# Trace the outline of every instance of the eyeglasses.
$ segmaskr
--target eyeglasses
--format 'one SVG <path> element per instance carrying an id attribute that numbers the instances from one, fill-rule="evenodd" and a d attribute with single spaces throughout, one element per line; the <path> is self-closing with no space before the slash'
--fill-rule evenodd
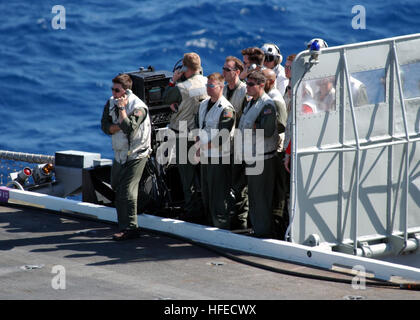
<path id="1" fill-rule="evenodd" d="M 229 72 L 234 71 L 238 70 L 236 69 L 238 68 L 233 68 L 231 69 L 227 67 L 223 67 L 223 69 L 222 67 L 223 71 Z"/>
<path id="2" fill-rule="evenodd" d="M 291 65 L 287 65 L 287 63 L 284 67 L 285 69 L 290 70 L 291 69 Z"/>
<path id="3" fill-rule="evenodd" d="M 252 87 L 258 84 L 253 82 L 247 81 L 246 84 L 247 86 Z"/>
<path id="4" fill-rule="evenodd" d="M 121 89 L 117 88 L 115 88 L 111 87 L 111 89 L 113 92 L 120 93 L 121 91 Z"/>

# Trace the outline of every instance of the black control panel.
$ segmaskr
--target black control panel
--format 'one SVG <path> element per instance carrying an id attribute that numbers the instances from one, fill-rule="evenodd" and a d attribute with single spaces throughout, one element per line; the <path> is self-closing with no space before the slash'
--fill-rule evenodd
<path id="1" fill-rule="evenodd" d="M 173 74 L 172 72 L 164 71 L 156 71 L 150 66 L 146 69 L 140 67 L 139 71 L 127 72 L 127 73 L 131 78 L 133 82 L 132 91 L 148 106 L 153 127 L 163 127 L 168 124 L 171 116 L 171 111 L 168 105 L 163 104 L 163 94 Z"/>

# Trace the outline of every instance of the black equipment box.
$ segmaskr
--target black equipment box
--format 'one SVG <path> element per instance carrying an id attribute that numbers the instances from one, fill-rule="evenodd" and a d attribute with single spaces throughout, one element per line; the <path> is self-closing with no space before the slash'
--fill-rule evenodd
<path id="1" fill-rule="evenodd" d="M 172 72 L 164 71 L 155 71 L 154 68 L 149 66 L 147 69 L 141 68 L 137 71 L 130 72 L 126 73 L 131 77 L 133 83 L 132 87 L 132 91 L 148 106 L 152 123 L 154 126 L 161 127 L 165 126 L 169 123 L 171 112 L 169 105 L 163 104 L 163 94 L 173 74 Z"/>
<path id="2" fill-rule="evenodd" d="M 140 99 L 146 103 L 149 108 L 158 105 L 162 105 L 163 101 L 162 99 L 164 90 L 168 86 L 169 82 L 172 77 L 172 73 L 167 71 L 155 71 L 150 67 L 147 69 L 141 69 L 138 71 L 127 73 L 131 78 L 133 82 L 132 90 Z"/>

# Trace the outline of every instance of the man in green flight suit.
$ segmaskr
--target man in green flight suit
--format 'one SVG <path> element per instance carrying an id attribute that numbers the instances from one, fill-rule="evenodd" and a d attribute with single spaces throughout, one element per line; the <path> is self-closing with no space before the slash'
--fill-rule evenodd
<path id="1" fill-rule="evenodd" d="M 172 112 L 169 127 L 176 135 L 176 161 L 183 189 L 185 204 L 184 206 L 185 212 L 181 219 L 197 222 L 201 217 L 200 206 L 202 202 L 199 196 L 199 167 L 195 164 L 191 162 L 187 155 L 189 149 L 194 145 L 195 141 L 188 141 L 188 135 L 191 130 L 195 128 L 196 123 L 195 119 L 199 106 L 200 102 L 207 98 L 206 86 L 207 80 L 202 74 L 201 60 L 198 54 L 193 52 L 189 53 L 185 53 L 182 61 L 183 65 L 182 69 L 175 72 L 169 85 L 166 89 L 163 96 L 164 103 L 170 105 Z"/>
<path id="2" fill-rule="evenodd" d="M 212 225 L 219 228 L 231 230 L 230 213 L 234 200 L 230 192 L 232 183 L 231 174 L 231 141 L 233 136 L 235 120 L 235 112 L 233 107 L 229 101 L 223 96 L 224 79 L 221 74 L 216 72 L 208 76 L 207 91 L 209 98 L 201 102 L 198 115 L 198 121 L 200 144 L 201 176 L 202 196 L 208 218 Z"/>
<path id="3" fill-rule="evenodd" d="M 111 185 L 115 193 L 115 206 L 117 211 L 118 217 L 119 232 L 113 235 L 114 240 L 123 240 L 138 237 L 137 212 L 138 188 L 141 177 L 146 163 L 151 150 L 151 124 L 146 104 L 141 100 L 131 91 L 132 81 L 128 74 L 120 74 L 112 80 L 113 84 L 112 89 L 112 95 L 105 105 L 101 121 L 101 127 L 104 133 L 112 136 L 112 145 L 114 152 L 114 158 L 111 173 Z"/>
<path id="4" fill-rule="evenodd" d="M 223 68 L 223 75 L 227 84 L 223 90 L 223 94 L 232 105 L 235 111 L 235 126 L 238 126 L 240 117 L 247 103 L 247 95 L 246 84 L 240 80 L 239 76 L 244 69 L 243 63 L 237 58 L 233 56 L 227 56 Z M 232 190 L 235 200 L 235 204 L 232 209 L 231 215 L 231 229 L 247 229 L 248 225 L 248 202 L 247 183 L 245 173 L 245 168 L 243 164 L 235 164 L 233 160 L 233 153 L 232 156 Z"/>
<path id="5" fill-rule="evenodd" d="M 266 79 L 261 71 L 253 71 L 247 77 L 247 94 L 253 98 L 248 103 L 243 112 L 238 127 L 242 140 L 242 144 L 237 144 L 237 140 L 235 135 L 235 161 L 241 160 L 245 162 L 248 186 L 249 208 L 249 214 L 253 230 L 256 237 L 272 237 L 273 231 L 273 219 L 272 215 L 276 161 L 275 157 L 277 150 L 279 137 L 277 123 L 276 106 L 272 99 L 266 94 L 264 90 Z"/>

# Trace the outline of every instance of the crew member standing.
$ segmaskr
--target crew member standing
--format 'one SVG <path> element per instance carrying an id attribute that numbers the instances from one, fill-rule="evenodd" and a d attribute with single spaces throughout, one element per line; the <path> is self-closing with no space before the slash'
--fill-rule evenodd
<path id="1" fill-rule="evenodd" d="M 287 172 L 284 167 L 283 163 L 284 153 L 283 149 L 284 133 L 288 115 L 285 102 L 283 97 L 275 86 L 276 76 L 274 70 L 268 68 L 262 71 L 266 78 L 265 91 L 276 105 L 277 117 L 277 127 L 279 135 L 279 144 L 275 158 L 276 158 L 275 189 L 273 203 L 273 224 L 274 237 L 278 238 L 283 240 L 285 232 L 287 228 L 289 219 L 288 220 L 287 207 L 288 182 Z"/>
<path id="2" fill-rule="evenodd" d="M 285 70 L 281 63 L 283 58 L 280 51 L 279 47 L 277 45 L 270 43 L 265 43 L 261 49 L 265 52 L 264 65 L 266 68 L 271 69 L 275 72 L 276 78 L 274 87 L 279 91 L 281 95 L 284 95 L 288 83 L 288 79 L 285 74 Z"/>
<path id="3" fill-rule="evenodd" d="M 235 110 L 236 114 L 236 126 L 239 122 L 239 118 L 247 102 L 246 87 L 245 83 L 240 80 L 239 75 L 244 69 L 242 62 L 237 58 L 233 56 L 228 56 L 225 60 L 223 68 L 223 76 L 227 84 L 223 90 L 223 94 L 230 103 L 231 103 Z"/>
<path id="4" fill-rule="evenodd" d="M 195 118 L 201 101 L 207 98 L 206 87 L 207 79 L 202 75 L 201 60 L 197 53 L 185 53 L 182 61 L 183 65 L 182 69 L 175 71 L 169 86 L 165 91 L 163 97 L 164 103 L 171 106 L 172 114 L 168 127 L 176 133 L 176 161 L 183 189 L 185 204 L 184 208 L 185 212 L 181 218 L 187 220 L 193 221 L 201 218 L 200 205 L 202 203 L 199 194 L 199 167 L 188 159 L 188 150 L 194 145 L 195 141 L 189 141 L 187 136 L 190 131 L 195 128 Z"/>
<path id="5" fill-rule="evenodd" d="M 273 233 L 272 226 L 272 215 L 276 160 L 275 157 L 277 151 L 279 136 L 277 126 L 276 106 L 273 101 L 264 91 L 265 83 L 266 79 L 261 71 L 252 71 L 247 78 L 247 94 L 253 98 L 248 103 L 242 114 L 238 128 L 242 136 L 242 144 L 238 146 L 235 142 L 235 158 L 241 158 L 247 164 L 246 172 L 248 184 L 249 214 L 254 233 L 256 237 L 271 237 Z M 262 132 L 256 130 L 262 128 Z"/>
<path id="6" fill-rule="evenodd" d="M 121 74 L 113 79 L 112 96 L 107 102 L 104 108 L 101 123 L 101 127 L 104 133 L 112 136 L 112 145 L 114 152 L 114 157 L 111 172 L 111 185 L 115 193 L 115 205 L 118 217 L 119 232 L 113 235 L 113 240 L 123 240 L 138 237 L 137 210 L 138 188 L 141 177 L 149 155 L 151 152 L 151 124 L 146 104 L 141 100 L 131 91 L 132 81 L 129 75 L 125 74 Z"/>
<path id="7" fill-rule="evenodd" d="M 223 90 L 223 94 L 235 109 L 235 127 L 239 124 L 240 117 L 247 103 L 246 84 L 240 80 L 239 76 L 244 69 L 242 62 L 237 58 L 229 55 L 225 60 L 223 68 L 223 75 L 227 84 Z M 247 229 L 248 225 L 247 221 L 248 215 L 248 206 L 247 183 L 245 173 L 245 169 L 243 164 L 235 164 L 232 158 L 232 190 L 235 200 L 235 204 L 232 209 L 231 216 L 231 229 Z"/>
<path id="8" fill-rule="evenodd" d="M 224 79 L 222 75 L 216 72 L 208 76 L 207 91 L 209 98 L 201 102 L 198 115 L 198 122 L 200 130 L 201 180 L 202 194 L 206 212 L 213 226 L 224 229 L 230 229 L 230 211 L 233 204 L 233 199 L 230 192 L 231 186 L 231 167 L 230 162 L 231 148 L 235 119 L 235 112 L 232 105 L 223 95 Z"/>

